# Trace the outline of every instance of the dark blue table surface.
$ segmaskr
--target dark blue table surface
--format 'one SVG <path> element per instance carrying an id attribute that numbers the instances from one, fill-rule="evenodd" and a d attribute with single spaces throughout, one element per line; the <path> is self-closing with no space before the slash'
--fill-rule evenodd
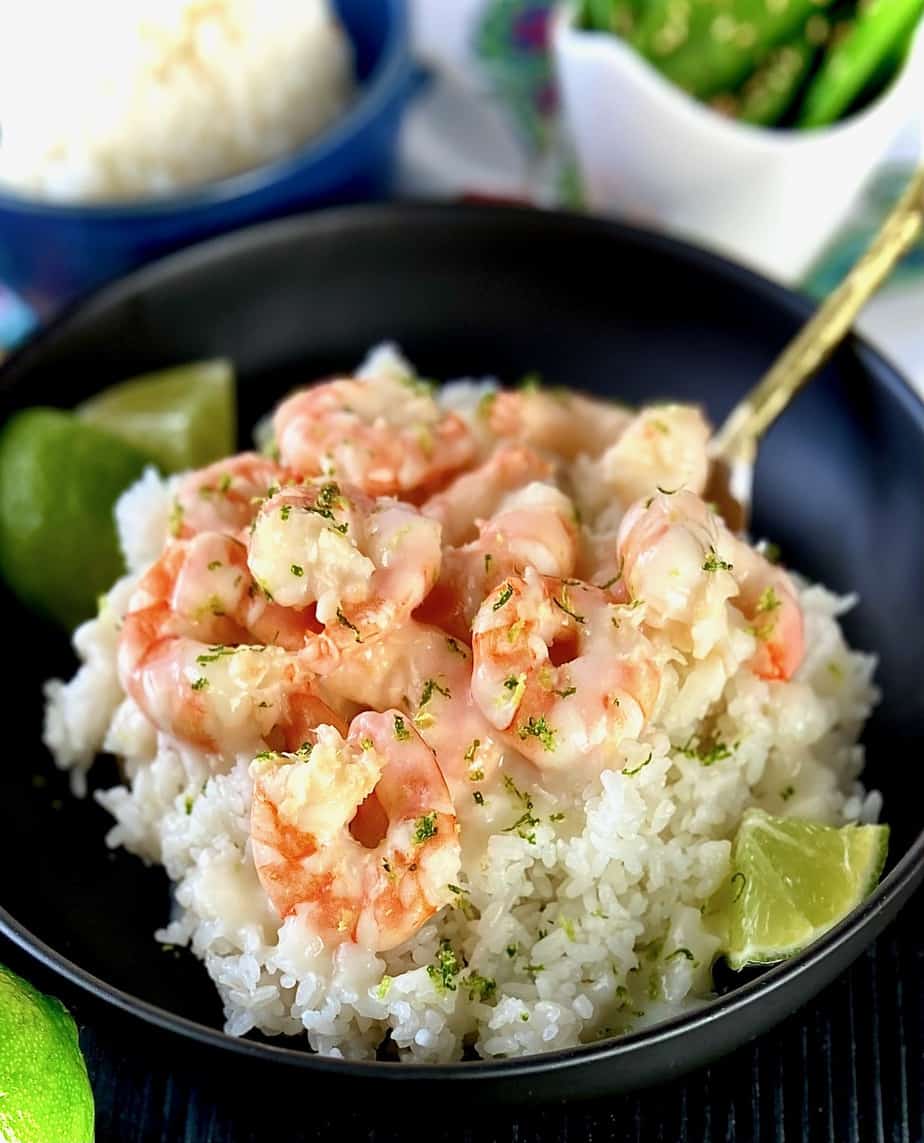
<path id="1" fill-rule="evenodd" d="M 347 1105 L 333 1104 L 322 1089 L 295 1079 L 290 1094 L 268 1096 L 262 1086 L 202 1079 L 193 1054 L 176 1058 L 168 1041 L 151 1039 L 145 1024 L 106 1009 L 0 940 L 0 959 L 67 1002 L 77 1018 L 96 1098 L 98 1143 L 250 1143 L 256 1141 L 366 1140 L 370 1143 L 435 1143 L 453 1141 L 531 1143 L 800 1143 L 811 1140 L 838 1143 L 924 1143 L 924 938 L 919 921 L 920 893 L 891 930 L 840 979 L 813 1003 L 748 1048 L 679 1082 L 633 1096 L 564 1106 L 496 1110 L 479 1117 L 467 1106 L 423 1107 L 401 1095 L 407 1106 L 384 1109 L 366 1105 L 359 1090 Z"/>

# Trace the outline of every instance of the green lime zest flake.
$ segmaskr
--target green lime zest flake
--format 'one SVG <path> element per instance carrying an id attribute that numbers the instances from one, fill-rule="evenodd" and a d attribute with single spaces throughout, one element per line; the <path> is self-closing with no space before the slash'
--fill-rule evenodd
<path id="1" fill-rule="evenodd" d="M 480 806 L 484 806 L 484 797 L 481 791 L 474 791 L 472 796 L 475 803 Z"/>
<path id="2" fill-rule="evenodd" d="M 623 769 L 622 773 L 626 776 L 630 777 L 637 774 L 651 763 L 653 756 L 653 752 L 650 750 L 647 758 L 637 766 L 632 768 Z"/>
<path id="3" fill-rule="evenodd" d="M 476 972 L 472 972 L 465 980 L 465 985 L 468 990 L 470 1000 L 477 1000 L 483 1003 L 487 1003 L 494 999 L 497 991 L 497 985 L 494 979 L 485 977 Z"/>
<path id="4" fill-rule="evenodd" d="M 681 754 L 689 758 L 697 760 L 705 767 L 710 766 L 717 762 L 731 757 L 740 744 L 737 742 L 731 747 L 717 739 L 707 743 L 701 743 L 696 735 L 692 735 L 679 750 Z"/>
<path id="5" fill-rule="evenodd" d="M 207 568 L 210 571 L 214 571 L 223 566 L 222 560 L 215 559 L 208 563 Z"/>
<path id="6" fill-rule="evenodd" d="M 544 386 L 543 376 L 538 371 L 529 371 L 518 381 L 516 386 L 521 392 L 532 393 L 539 392 Z"/>
<path id="7" fill-rule="evenodd" d="M 448 939 L 442 938 L 436 957 L 436 964 L 427 966 L 427 973 L 438 989 L 446 991 L 456 991 L 456 978 L 465 966 Z"/>
<path id="8" fill-rule="evenodd" d="M 710 546 L 709 553 L 704 561 L 702 565 L 702 570 L 706 572 L 727 571 L 732 570 L 734 565 L 719 557 L 714 546 Z"/>
<path id="9" fill-rule="evenodd" d="M 198 692 L 207 688 L 209 684 L 208 678 L 200 676 L 191 683 L 191 690 Z"/>
<path id="10" fill-rule="evenodd" d="M 508 602 L 512 598 L 513 592 L 513 588 L 509 583 L 505 583 L 502 587 L 497 598 L 492 606 L 492 610 L 496 612 Z"/>
<path id="11" fill-rule="evenodd" d="M 218 491 L 223 494 L 225 494 L 230 490 L 232 483 L 232 477 L 229 473 L 225 473 L 221 477 L 218 484 Z"/>
<path id="12" fill-rule="evenodd" d="M 491 414 L 492 409 L 497 397 L 497 391 L 490 391 L 483 394 L 479 400 L 476 409 L 476 415 L 480 418 L 487 419 Z"/>
<path id="13" fill-rule="evenodd" d="M 566 582 L 562 587 L 560 597 L 552 597 L 552 603 L 577 623 L 582 624 L 586 623 L 586 617 L 577 613 L 573 610 L 568 592 L 568 586 Z"/>
<path id="14" fill-rule="evenodd" d="M 542 964 L 537 964 L 530 963 L 524 966 L 525 972 L 533 981 L 540 972 L 545 971 L 545 966 Z"/>
<path id="15" fill-rule="evenodd" d="M 555 747 L 555 731 L 548 724 L 544 716 L 530 716 L 526 724 L 521 725 L 517 732 L 520 739 L 525 741 L 529 737 L 535 737 L 540 741 L 546 751 L 553 751 Z"/>
<path id="16" fill-rule="evenodd" d="M 477 920 L 480 916 L 480 911 L 474 906 L 465 890 L 458 886 L 450 883 L 447 887 L 455 896 L 455 905 L 463 914 L 469 920 Z"/>
<path id="17" fill-rule="evenodd" d="M 564 820 L 566 815 L 563 812 L 560 811 L 553 813 L 549 816 L 549 821 L 552 823 L 556 823 L 560 822 Z"/>
<path id="18" fill-rule="evenodd" d="M 431 699 L 434 693 L 437 693 L 448 699 L 452 697 L 448 688 L 442 685 L 434 678 L 428 678 L 425 682 L 422 691 L 419 706 L 425 706 Z"/>
<path id="19" fill-rule="evenodd" d="M 292 563 L 290 566 L 290 571 L 293 576 L 298 577 L 302 577 L 304 574 L 304 570 L 302 566 L 296 563 Z"/>
<path id="20" fill-rule="evenodd" d="M 339 607 L 336 609 L 336 616 L 339 623 L 344 626 L 353 631 L 356 643 L 362 643 L 363 641 L 358 628 L 347 618 Z"/>
<path id="21" fill-rule="evenodd" d="M 363 737 L 360 741 L 360 747 L 364 752 L 373 749 L 374 745 L 374 742 L 372 738 L 367 736 L 368 737 Z"/>
<path id="22" fill-rule="evenodd" d="M 553 693 L 563 699 L 570 697 L 577 693 L 577 687 L 572 686 L 559 690 L 553 690 Z"/>
<path id="23" fill-rule="evenodd" d="M 198 655 L 196 659 L 196 663 L 201 666 L 207 665 L 214 662 L 223 657 L 235 654 L 237 648 L 220 645 L 213 645 L 208 648 L 208 652 Z"/>
<path id="24" fill-rule="evenodd" d="M 486 575 L 490 573 L 490 568 L 493 561 L 493 556 L 489 553 L 485 553 L 484 558 L 484 570 Z"/>
<path id="25" fill-rule="evenodd" d="M 795 789 L 793 785 L 788 785 L 780 791 L 780 797 L 784 802 L 789 800 L 795 793 Z"/>
<path id="26" fill-rule="evenodd" d="M 375 997 L 380 1001 L 384 1001 L 387 997 L 390 991 L 393 982 L 393 978 L 386 974 L 381 979 L 374 991 Z"/>
<path id="27" fill-rule="evenodd" d="M 449 648 L 452 652 L 459 655 L 464 658 L 466 657 L 466 652 L 456 639 L 452 637 L 447 637 L 446 641 Z"/>
<path id="28" fill-rule="evenodd" d="M 765 613 L 773 611 L 781 606 L 781 602 L 772 584 L 766 588 L 759 597 L 757 608 L 757 613 Z"/>
<path id="29" fill-rule="evenodd" d="M 277 754 L 273 751 L 269 750 L 265 750 L 255 754 L 255 760 L 262 761 L 270 760 L 276 758 Z"/>
<path id="30" fill-rule="evenodd" d="M 574 923 L 572 919 L 567 917 L 559 917 L 559 924 L 570 942 L 574 942 L 576 939 L 576 932 Z"/>
<path id="31" fill-rule="evenodd" d="M 430 812 L 417 819 L 412 837 L 414 844 L 420 845 L 437 835 L 438 829 L 436 820 L 437 816 L 435 811 Z"/>
<path id="32" fill-rule="evenodd" d="M 191 815 L 195 799 L 192 795 L 187 795 L 184 800 L 184 806 L 186 814 Z"/>
<path id="33" fill-rule="evenodd" d="M 172 503 L 168 519 L 168 528 L 171 535 L 176 538 L 180 536 L 183 526 L 185 512 L 184 508 L 179 499 L 175 497 Z"/>
<path id="34" fill-rule="evenodd" d="M 465 752 L 463 759 L 469 766 L 473 761 L 481 744 L 479 739 L 475 738 L 471 743 Z"/>
<path id="35" fill-rule="evenodd" d="M 287 522 L 291 514 L 292 509 L 292 505 L 284 504 L 280 509 L 280 517 L 283 522 Z"/>
<path id="36" fill-rule="evenodd" d="M 504 774 L 503 779 L 505 788 L 522 803 L 524 810 L 518 819 L 505 829 L 504 832 L 515 832 L 524 840 L 534 845 L 536 840 L 534 827 L 540 823 L 539 819 L 533 813 L 534 805 L 531 797 L 520 790 L 509 775 Z"/>
<path id="37" fill-rule="evenodd" d="M 411 736 L 409 731 L 402 716 L 394 715 L 394 736 L 399 741 L 408 741 Z"/>

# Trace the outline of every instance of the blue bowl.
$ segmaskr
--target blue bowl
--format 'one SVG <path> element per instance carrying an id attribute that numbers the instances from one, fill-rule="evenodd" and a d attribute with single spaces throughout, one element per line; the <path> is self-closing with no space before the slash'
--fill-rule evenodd
<path id="1" fill-rule="evenodd" d="M 335 0 L 335 7 L 353 45 L 359 91 L 353 105 L 330 128 L 289 156 L 179 194 L 125 203 L 77 205 L 58 203 L 0 193 L 0 278 L 45 316 L 68 300 L 151 259 L 188 244 L 257 220 L 285 215 L 313 206 L 381 198 L 388 191 L 401 117 L 417 77 L 410 53 L 407 15 L 404 0 Z"/>

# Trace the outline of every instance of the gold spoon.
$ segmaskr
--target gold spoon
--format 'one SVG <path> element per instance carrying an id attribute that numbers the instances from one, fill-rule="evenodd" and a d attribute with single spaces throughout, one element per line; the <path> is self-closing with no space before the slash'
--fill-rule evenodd
<path id="1" fill-rule="evenodd" d="M 733 409 L 711 442 L 711 468 L 705 499 L 713 501 L 731 529 L 745 532 L 749 520 L 757 446 L 762 435 L 831 355 L 851 329 L 855 317 L 924 230 L 924 168 L 919 170 L 867 249 L 842 282 L 795 337 L 756 386 Z"/>

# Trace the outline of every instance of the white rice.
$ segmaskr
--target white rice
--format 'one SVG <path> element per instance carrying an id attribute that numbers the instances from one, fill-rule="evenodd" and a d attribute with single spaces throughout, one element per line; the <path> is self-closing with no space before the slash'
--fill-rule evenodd
<path id="1" fill-rule="evenodd" d="M 291 152 L 342 114 L 353 91 L 351 47 L 327 0 L 92 0 L 63 4 L 56 0 L 32 0 L 0 20 L 0 180 L 19 190 L 60 200 L 125 199 L 167 193 L 242 171 Z"/>
<path id="2" fill-rule="evenodd" d="M 46 740 L 60 767 L 72 770 L 78 790 L 95 752 L 103 749 L 124 757 L 125 784 L 95 794 L 116 820 L 106 841 L 163 866 L 175 884 L 175 913 L 157 939 L 190 948 L 204 962 L 223 999 L 228 1033 L 305 1034 L 313 1049 L 328 1055 L 368 1059 L 388 1035 L 402 1058 L 424 1061 L 458 1060 L 467 1046 L 483 1057 L 506 1057 L 557 1049 L 658 1021 L 709 998 L 716 941 L 704 925 L 701 909 L 729 872 L 731 840 L 746 806 L 833 824 L 876 817 L 881 799 L 858 784 L 864 754 L 855 741 L 878 696 L 871 681 L 875 660 L 846 647 L 837 618 L 853 602 L 800 582 L 808 655 L 793 682 L 763 681 L 744 666 L 754 645 L 746 635 L 727 647 L 728 674 L 716 679 L 713 667 L 669 668 L 665 700 L 641 739 L 623 743 L 623 770 L 606 772 L 566 796 L 552 797 L 511 758 L 505 768 L 532 795 L 534 824 L 511 829 L 524 810 L 516 795 L 505 790 L 486 796 L 483 826 L 464 828 L 460 907 L 445 910 L 399 950 L 378 956 L 348 944 L 326 951 L 295 914 L 281 924 L 257 879 L 248 840 L 249 755 L 215 775 L 204 756 L 153 730 L 133 702 L 120 694 L 114 664 L 118 620 L 133 578 L 164 541 L 169 489 L 149 472 L 120 502 L 117 521 L 133 573 L 111 592 L 100 616 L 77 630 L 74 645 L 84 665 L 70 683 L 49 682 Z M 704 722 L 733 752 L 707 765 L 681 748 Z M 441 977 L 439 948 L 447 940 L 466 970 Z M 479 977 L 497 982 L 493 994 L 479 995 Z M 465 406 L 465 390 L 454 390 L 456 407 Z M 394 354 L 377 365 L 401 366 Z"/>

